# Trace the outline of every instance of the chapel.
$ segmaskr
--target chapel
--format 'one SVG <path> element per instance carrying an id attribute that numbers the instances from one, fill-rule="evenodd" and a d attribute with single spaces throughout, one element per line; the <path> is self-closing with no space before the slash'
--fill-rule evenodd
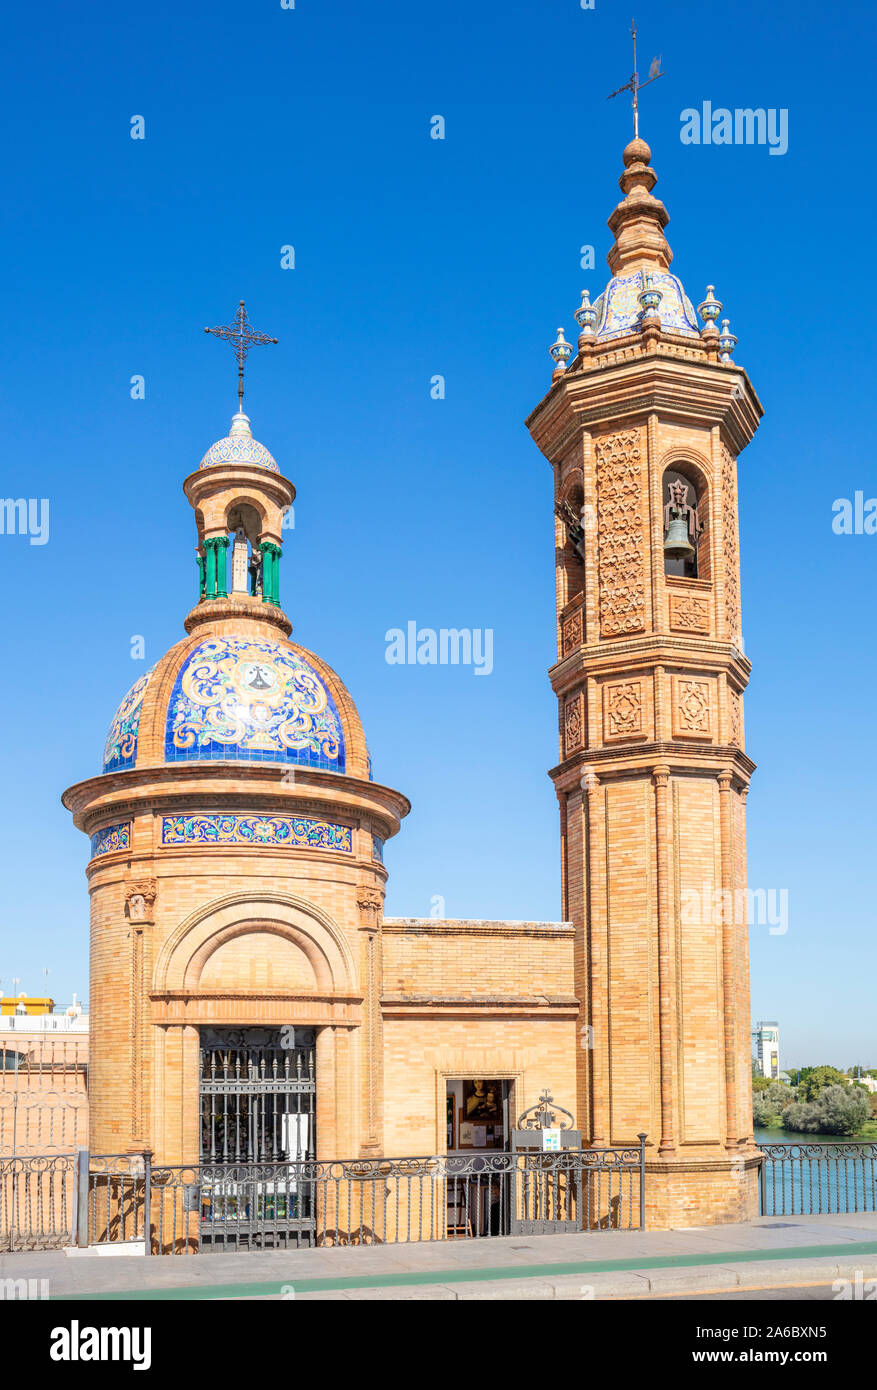
<path id="1" fill-rule="evenodd" d="M 550 389 L 526 422 L 553 475 L 544 510 L 555 526 L 557 659 L 549 674 L 558 702 L 558 764 L 551 770 L 561 815 L 561 922 L 386 917 L 384 847 L 411 809 L 404 793 L 379 781 L 353 697 L 325 658 L 298 645 L 280 595 L 285 517 L 296 491 L 239 404 L 229 428 L 182 481 L 195 523 L 197 570 L 183 637 L 132 685 L 111 719 L 100 773 L 67 789 L 63 801 L 90 842 L 91 954 L 90 1149 L 95 1155 L 148 1151 L 166 1165 L 506 1152 L 519 1119 L 548 1088 L 588 1147 L 646 1144 L 648 1224 L 677 1225 L 744 1219 L 758 1209 L 750 1098 L 747 927 L 733 905 L 745 880 L 745 799 L 753 766 L 744 751 L 742 697 L 750 673 L 741 634 L 737 514 L 737 460 L 762 414 L 711 286 L 697 312 L 674 272 L 649 147 L 638 137 L 625 148 L 606 287 L 576 310 L 577 344 L 558 331 Z M 711 897 L 690 916 L 690 889 Z"/>

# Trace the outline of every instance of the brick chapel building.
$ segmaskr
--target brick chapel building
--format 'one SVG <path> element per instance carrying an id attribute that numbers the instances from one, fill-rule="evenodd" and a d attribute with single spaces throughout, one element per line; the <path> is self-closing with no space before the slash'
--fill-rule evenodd
<path id="1" fill-rule="evenodd" d="M 646 1131 L 648 1224 L 675 1225 L 744 1219 L 757 1210 L 750 1088 L 747 926 L 737 908 L 745 882 L 745 798 L 753 766 L 743 750 L 742 696 L 750 670 L 740 635 L 736 462 L 762 414 L 710 287 L 698 318 L 671 263 L 648 145 L 636 138 L 624 151 L 623 198 L 611 216 L 610 282 L 593 305 L 583 295 L 577 353 L 559 332 L 552 387 L 526 423 L 554 472 L 558 658 L 550 673 L 559 704 L 559 760 L 552 772 L 561 811 L 562 923 L 385 918 L 383 846 L 411 808 L 403 793 L 376 781 L 354 700 L 329 664 L 293 642 L 279 587 L 283 515 L 296 493 L 241 411 L 183 484 L 197 524 L 200 596 L 184 621 L 186 635 L 128 691 L 109 728 L 102 773 L 67 790 L 63 801 L 90 840 L 91 948 L 90 1151 L 98 1154 L 150 1148 L 161 1162 L 395 1156 L 506 1149 L 516 1117 L 547 1087 L 574 1115 L 584 1146 L 631 1145 Z"/>

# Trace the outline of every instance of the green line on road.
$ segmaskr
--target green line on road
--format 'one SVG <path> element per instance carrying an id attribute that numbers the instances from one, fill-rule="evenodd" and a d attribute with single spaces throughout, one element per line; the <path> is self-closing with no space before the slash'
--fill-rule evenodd
<path id="1" fill-rule="evenodd" d="M 222 1299 L 278 1295 L 282 1286 L 292 1286 L 296 1294 L 338 1290 L 454 1284 L 494 1280 L 530 1279 L 543 1277 L 718 1265 L 786 1259 L 808 1259 L 838 1255 L 856 1256 L 877 1254 L 877 1241 L 867 1241 L 751 1250 L 738 1250 L 675 1256 L 659 1256 L 609 1260 L 587 1260 L 572 1262 L 514 1266 L 503 1265 L 476 1269 L 456 1269 L 391 1272 L 385 1275 L 343 1276 L 320 1278 L 297 1278 L 294 1274 L 254 1283 L 206 1284 L 55 1296 L 54 1301 L 173 1301 Z"/>

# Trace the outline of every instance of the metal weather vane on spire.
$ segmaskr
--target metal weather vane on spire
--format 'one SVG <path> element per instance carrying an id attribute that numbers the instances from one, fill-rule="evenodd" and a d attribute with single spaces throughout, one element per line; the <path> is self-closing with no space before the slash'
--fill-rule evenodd
<path id="1" fill-rule="evenodd" d="M 633 43 L 634 71 L 629 81 L 609 95 L 607 99 L 611 99 L 625 91 L 631 91 L 633 95 L 632 105 L 634 125 L 634 137 L 639 138 L 638 119 L 638 92 L 644 87 L 665 74 L 661 69 L 661 56 L 653 58 L 646 81 L 640 83 L 637 68 L 635 20 L 632 20 L 631 35 Z"/>
<path id="2" fill-rule="evenodd" d="M 204 332 L 233 343 L 238 365 L 238 384 L 239 412 L 243 411 L 244 379 L 244 366 L 250 347 L 255 345 L 276 344 L 278 339 L 253 329 L 249 322 L 245 307 L 245 301 L 241 299 L 235 317 L 235 322 L 230 326 L 205 327 Z"/>

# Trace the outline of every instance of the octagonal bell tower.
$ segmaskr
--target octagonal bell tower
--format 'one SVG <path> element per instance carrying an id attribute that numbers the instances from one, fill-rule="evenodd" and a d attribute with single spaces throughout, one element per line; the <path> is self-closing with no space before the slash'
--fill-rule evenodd
<path id="1" fill-rule="evenodd" d="M 745 372 L 731 360 L 735 341 L 711 288 L 700 308 L 703 328 L 671 265 L 666 209 L 652 193 L 656 178 L 648 145 L 637 137 L 624 149 L 621 200 L 608 222 L 615 239 L 607 260 L 613 277 L 595 305 L 583 294 L 577 353 L 559 331 L 552 387 L 526 423 L 553 469 L 556 528 L 557 661 L 550 672 L 559 707 L 559 762 L 551 772 L 560 806 L 564 916 L 577 925 L 576 986 L 581 1005 L 578 1077 L 578 1121 L 593 1145 L 635 1143 L 639 1130 L 648 1133 L 647 1221 L 656 1227 L 743 1220 L 757 1213 L 757 1152 L 752 1141 L 747 924 L 745 918 L 745 801 L 754 765 L 744 752 L 743 695 L 750 671 L 741 636 L 736 459 L 754 435 L 763 410 Z"/>

